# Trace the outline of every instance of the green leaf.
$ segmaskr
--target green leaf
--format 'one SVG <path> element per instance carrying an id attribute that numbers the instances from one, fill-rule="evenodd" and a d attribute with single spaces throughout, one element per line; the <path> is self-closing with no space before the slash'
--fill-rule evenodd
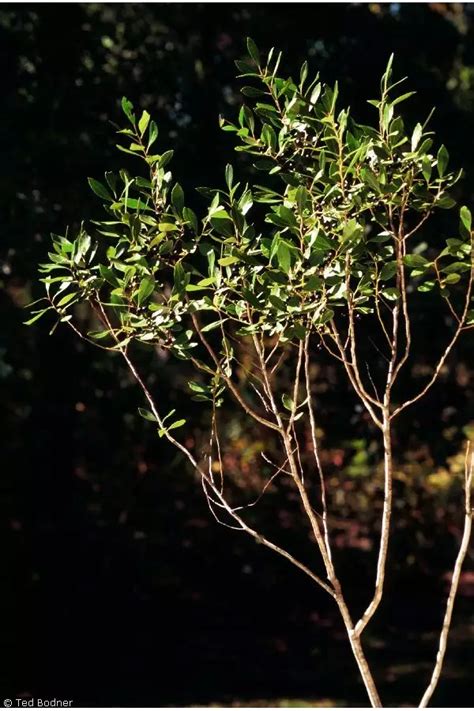
<path id="1" fill-rule="evenodd" d="M 277 138 L 274 129 L 268 124 L 264 124 L 262 128 L 261 137 L 264 144 L 268 147 L 272 149 L 272 151 L 276 151 L 277 147 Z"/>
<path id="2" fill-rule="evenodd" d="M 398 289 L 394 287 L 390 287 L 390 288 L 383 289 L 381 292 L 383 296 L 389 300 L 393 300 L 392 301 L 396 300 L 400 297 L 400 293 Z"/>
<path id="3" fill-rule="evenodd" d="M 109 171 L 105 172 L 105 177 L 108 185 L 113 193 L 115 193 L 117 185 L 117 178 L 113 172 Z"/>
<path id="4" fill-rule="evenodd" d="M 122 110 L 133 125 L 135 125 L 135 116 L 133 113 L 133 104 L 125 97 L 123 97 L 121 101 Z"/>
<path id="5" fill-rule="evenodd" d="M 139 305 L 140 305 L 150 297 L 153 292 L 155 288 L 155 281 L 153 277 L 149 276 L 146 276 L 141 280 L 137 295 L 137 301 Z"/>
<path id="6" fill-rule="evenodd" d="M 81 232 L 74 244 L 74 251 L 75 249 L 74 258 L 74 263 L 79 264 L 84 256 L 86 255 L 90 248 L 91 244 L 91 239 L 89 235 L 85 232 Z"/>
<path id="7" fill-rule="evenodd" d="M 222 326 L 222 324 L 228 319 L 219 319 L 219 320 L 212 322 L 208 324 L 204 327 L 201 330 L 202 333 L 208 332 L 216 329 Z"/>
<path id="8" fill-rule="evenodd" d="M 410 91 L 393 99 L 391 103 L 394 106 L 403 101 L 404 101 L 412 96 L 417 93 L 414 91 Z"/>
<path id="9" fill-rule="evenodd" d="M 101 276 L 111 285 L 116 289 L 120 284 L 120 283 L 112 269 L 104 265 L 99 264 L 99 271 Z"/>
<path id="10" fill-rule="evenodd" d="M 176 183 L 172 190 L 171 195 L 171 200 L 172 204 L 179 216 L 181 217 L 184 206 L 184 194 L 183 190 L 180 185 Z"/>
<path id="11" fill-rule="evenodd" d="M 283 393 L 282 397 L 282 401 L 283 405 L 288 411 L 292 411 L 293 410 L 294 402 L 292 398 L 288 395 Z"/>
<path id="12" fill-rule="evenodd" d="M 148 151 L 152 145 L 156 140 L 158 136 L 158 132 L 159 133 L 157 124 L 153 121 L 150 122 L 149 133 L 149 135 L 147 149 Z"/>
<path id="13" fill-rule="evenodd" d="M 444 145 L 441 145 L 437 155 L 437 168 L 439 176 L 443 178 L 449 159 L 449 154 L 447 150 Z"/>
<path id="14" fill-rule="evenodd" d="M 163 169 L 171 160 L 174 154 L 174 150 L 169 150 L 164 153 L 161 156 L 158 161 L 158 167 Z"/>
<path id="15" fill-rule="evenodd" d="M 344 227 L 343 232 L 343 240 L 346 241 L 358 236 L 362 233 L 363 229 L 361 225 L 353 218 L 351 218 Z"/>
<path id="16" fill-rule="evenodd" d="M 397 272 L 397 263 L 395 260 L 384 265 L 378 277 L 383 281 L 391 279 Z"/>
<path id="17" fill-rule="evenodd" d="M 462 206 L 460 210 L 460 218 L 463 225 L 468 233 L 470 234 L 471 230 L 472 220 L 471 212 L 470 211 L 466 206 Z"/>
<path id="18" fill-rule="evenodd" d="M 193 210 L 189 209 L 191 208 L 184 207 L 183 209 L 183 213 L 182 215 L 184 220 L 189 223 L 194 231 L 195 232 L 199 231 L 198 230 L 198 222 L 197 217 Z"/>
<path id="19" fill-rule="evenodd" d="M 28 326 L 31 325 L 42 317 L 47 311 L 51 310 L 51 306 L 46 308 L 39 311 L 31 318 L 27 321 L 23 322 L 23 324 Z"/>
<path id="20" fill-rule="evenodd" d="M 154 414 L 150 411 L 144 408 L 138 408 L 139 413 L 142 418 L 148 421 L 157 422 L 157 420 Z"/>
<path id="21" fill-rule="evenodd" d="M 255 73 L 255 69 L 254 64 L 247 61 L 235 60 L 235 65 L 240 72 L 244 76 L 259 76 Z"/>
<path id="22" fill-rule="evenodd" d="M 231 190 L 233 182 L 233 168 L 231 164 L 227 164 L 225 170 L 225 177 L 227 186 L 229 190 Z"/>
<path id="23" fill-rule="evenodd" d="M 418 254 L 410 254 L 403 257 L 403 261 L 406 266 L 414 268 L 424 267 L 430 264 L 429 263 L 428 260 L 422 256 Z"/>
<path id="24" fill-rule="evenodd" d="M 435 281 L 431 280 L 425 282 L 417 287 L 417 290 L 421 292 L 428 292 L 432 290 L 435 286 L 436 285 Z"/>
<path id="25" fill-rule="evenodd" d="M 411 139 L 411 149 L 413 153 L 416 149 L 418 145 L 422 135 L 423 130 L 421 124 L 417 123 L 413 132 Z"/>
<path id="26" fill-rule="evenodd" d="M 171 232 L 176 231 L 179 229 L 176 223 L 166 222 L 162 222 L 158 224 L 158 227 L 161 232 Z"/>
<path id="27" fill-rule="evenodd" d="M 218 263 L 222 266 L 226 267 L 236 263 L 240 261 L 238 257 L 234 256 L 228 256 L 222 258 L 218 260 Z"/>
<path id="28" fill-rule="evenodd" d="M 100 197 L 108 201 L 113 201 L 112 197 L 104 185 L 98 181 L 92 178 L 88 178 L 89 185 L 94 193 Z"/>
<path id="29" fill-rule="evenodd" d="M 308 75 L 308 62 L 304 61 L 301 67 L 300 72 L 300 86 L 303 87 Z"/>
<path id="30" fill-rule="evenodd" d="M 318 100 L 319 97 L 321 92 L 321 85 L 320 83 L 316 84 L 316 85 L 312 91 L 310 98 L 310 108 L 315 105 Z"/>
<path id="31" fill-rule="evenodd" d="M 253 204 L 253 200 L 252 193 L 248 190 L 244 192 L 239 201 L 239 208 L 243 215 L 246 215 L 249 210 Z"/>
<path id="32" fill-rule="evenodd" d="M 306 291 L 316 291 L 320 290 L 323 284 L 323 280 L 319 277 L 315 275 L 311 275 L 308 279 L 303 288 Z"/>
<path id="33" fill-rule="evenodd" d="M 172 430 L 181 427 L 186 423 L 186 419 L 181 419 L 179 420 L 178 420 L 169 425 L 167 429 L 170 430 Z"/>
<path id="34" fill-rule="evenodd" d="M 333 310 L 328 308 L 329 309 L 325 309 L 323 313 L 317 318 L 317 323 L 321 325 L 323 325 L 330 321 L 334 316 L 334 312 Z"/>
<path id="35" fill-rule="evenodd" d="M 276 252 L 278 263 L 281 269 L 287 274 L 289 273 L 291 266 L 291 255 L 290 251 L 288 247 L 284 241 L 280 241 L 278 244 L 277 250 Z"/>
<path id="36" fill-rule="evenodd" d="M 245 86 L 241 89 L 241 93 L 248 97 L 253 98 L 260 97 L 265 95 L 265 92 L 263 90 L 250 86 Z"/>
<path id="37" fill-rule="evenodd" d="M 147 128 L 151 118 L 149 113 L 145 110 L 144 110 L 140 119 L 138 123 L 138 127 L 141 137 L 144 134 Z"/>
<path id="38" fill-rule="evenodd" d="M 179 294 L 185 289 L 186 285 L 186 274 L 181 262 L 177 262 L 174 267 L 173 273 L 174 277 L 174 284 L 176 289 Z"/>
<path id="39" fill-rule="evenodd" d="M 122 198 L 121 202 L 113 203 L 111 207 L 114 209 L 120 209 L 124 207 L 127 209 L 136 210 L 144 210 L 153 211 L 152 208 L 140 199 L 130 198 Z"/>
<path id="40" fill-rule="evenodd" d="M 301 215 L 310 204 L 311 200 L 310 192 L 302 185 L 298 187 L 295 195 L 299 211 Z"/>
<path id="41" fill-rule="evenodd" d="M 422 162 L 422 172 L 425 179 L 428 183 L 430 180 L 432 171 L 431 160 L 428 156 L 424 156 Z"/>
<path id="42" fill-rule="evenodd" d="M 260 54 L 258 49 L 254 41 L 249 37 L 247 39 L 247 49 L 250 56 L 257 65 L 260 66 Z"/>
<path id="43" fill-rule="evenodd" d="M 335 248 L 334 244 L 321 232 L 319 231 L 313 244 L 313 248 L 317 250 L 325 252 L 331 251 Z"/>
<path id="44" fill-rule="evenodd" d="M 268 298 L 269 298 L 269 301 L 278 311 L 285 312 L 287 311 L 287 304 L 279 297 L 275 294 L 270 294 Z"/>
<path id="45" fill-rule="evenodd" d="M 449 285 L 457 283 L 461 280 L 461 275 L 457 273 L 451 273 L 444 279 L 442 281 L 443 284 L 449 284 Z"/>
<path id="46" fill-rule="evenodd" d="M 449 209 L 455 206 L 457 202 L 446 193 L 445 193 L 436 201 L 435 205 L 443 209 Z"/>
<path id="47" fill-rule="evenodd" d="M 381 189 L 378 181 L 374 173 L 368 168 L 363 168 L 361 171 L 362 178 L 375 192 L 380 193 Z"/>
<path id="48" fill-rule="evenodd" d="M 68 294 L 62 298 L 60 300 L 57 304 L 55 304 L 57 308 L 61 308 L 61 307 L 65 306 L 78 296 L 78 292 L 74 292 Z"/>
<path id="49" fill-rule="evenodd" d="M 451 264 L 443 268 L 442 272 L 446 274 L 457 273 L 465 272 L 470 270 L 471 266 L 465 262 L 458 261 Z"/>

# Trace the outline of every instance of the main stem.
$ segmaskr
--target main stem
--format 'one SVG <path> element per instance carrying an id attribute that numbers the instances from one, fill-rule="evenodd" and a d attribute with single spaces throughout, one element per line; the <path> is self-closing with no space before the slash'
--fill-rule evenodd
<path id="1" fill-rule="evenodd" d="M 375 684 L 374 679 L 363 650 L 360 638 L 360 634 L 355 631 L 352 619 L 343 595 L 340 584 L 336 576 L 331 581 L 335 590 L 335 598 L 341 614 L 349 639 L 352 651 L 357 664 L 363 682 L 370 700 L 372 708 L 380 708 L 383 706 Z"/>

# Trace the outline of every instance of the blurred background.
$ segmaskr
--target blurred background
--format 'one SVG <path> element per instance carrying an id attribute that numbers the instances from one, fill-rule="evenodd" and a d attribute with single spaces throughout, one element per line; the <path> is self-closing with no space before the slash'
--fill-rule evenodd
<path id="1" fill-rule="evenodd" d="M 0 688 L 3 697 L 73 698 L 75 705 L 367 705 L 343 629 L 332 603 L 300 573 L 242 535 L 219 527 L 208 511 L 193 473 L 136 413 L 142 399 L 118 359 L 83 345 L 64 327 L 49 336 L 47 324 L 26 328 L 24 305 L 41 294 L 36 271 L 48 248 L 50 235 L 99 214 L 100 204 L 88 188 L 86 178 L 129 164 L 115 149 L 114 123 L 122 121 L 119 107 L 122 94 L 152 113 L 160 128 L 158 150 L 176 149 L 172 169 L 198 213 L 204 207 L 193 186 L 222 184 L 224 164 L 231 160 L 242 175 L 252 175 L 252 167 L 218 126 L 218 115 L 234 118 L 242 101 L 233 61 L 245 53 L 245 37 L 251 35 L 262 50 L 282 48 L 286 73 L 295 73 L 304 59 L 329 82 L 339 78 L 342 100 L 364 119 L 371 114 L 365 100 L 377 96 L 378 81 L 391 51 L 396 52 L 395 73 L 419 93 L 406 106 L 408 121 L 422 121 L 435 105 L 432 126 L 449 149 L 453 166 L 466 168 L 456 198 L 472 207 L 474 194 L 474 4 L 389 4 L 11 4 L 0 6 L 0 49 L 2 76 L 0 198 L 1 202 L 0 277 L 1 554 L 0 615 L 2 656 Z M 460 479 L 465 438 L 474 432 L 473 339 L 465 337 L 430 395 L 398 421 L 395 520 L 385 600 L 364 638 L 383 697 L 392 705 L 417 703 L 434 659 L 449 575 L 461 534 L 462 506 Z M 379 442 L 350 395 L 343 374 L 321 354 L 317 367 L 317 388 L 324 461 L 331 478 L 334 542 L 352 606 L 361 611 L 372 589 L 380 507 Z M 471 706 L 474 665 L 474 570 L 471 556 L 464 571 L 444 676 L 433 701 L 436 706 Z M 257 454 L 263 436 L 232 408 L 225 411 L 226 461 L 236 487 L 245 492 L 257 490 L 263 476 Z M 288 489 L 271 491 L 252 521 L 312 563 L 309 535 Z M 182 394 L 183 366 L 146 351 L 139 358 L 161 397 L 193 421 L 191 435 L 198 442 L 207 422 L 199 404 Z M 418 389 L 446 335 L 444 314 L 426 307 L 415 315 L 420 347 L 408 373 L 407 387 Z M 442 216 L 431 232 L 445 229 Z"/>

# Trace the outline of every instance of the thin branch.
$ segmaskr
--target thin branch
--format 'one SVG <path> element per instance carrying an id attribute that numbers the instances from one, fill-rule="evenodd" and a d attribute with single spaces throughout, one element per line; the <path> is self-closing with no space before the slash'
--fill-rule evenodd
<path id="1" fill-rule="evenodd" d="M 279 431 L 279 427 L 269 420 L 259 415 L 243 398 L 229 376 L 225 374 L 214 351 L 203 334 L 195 312 L 191 316 L 195 329 L 202 343 L 205 347 L 212 359 L 221 376 L 229 389 L 246 413 L 261 424 L 274 430 Z"/>
<path id="2" fill-rule="evenodd" d="M 421 399 L 436 381 L 452 349 L 457 341 L 460 334 L 464 329 L 469 308 L 474 279 L 474 240 L 473 242 L 474 233 L 471 233 L 471 269 L 465 297 L 463 312 L 456 329 L 452 338 L 438 362 L 431 378 L 424 388 L 414 397 L 401 404 L 391 415 L 392 420 L 407 407 Z"/>
<path id="3" fill-rule="evenodd" d="M 299 385 L 302 362 L 303 354 L 303 341 L 300 341 L 298 347 L 298 355 L 294 381 L 293 392 L 292 405 L 291 409 L 290 416 L 287 428 L 287 435 L 288 435 L 293 425 L 296 413 L 297 407 L 297 402 Z"/>
<path id="4" fill-rule="evenodd" d="M 465 472 L 465 505 L 464 528 L 461 543 L 454 567 L 441 634 L 440 633 L 439 645 L 435 664 L 430 682 L 419 704 L 419 708 L 425 708 L 429 703 L 438 683 L 442 670 L 452 618 L 453 610 L 464 560 L 468 551 L 472 528 L 473 513 L 471 503 L 471 494 L 474 471 L 474 451 L 470 442 L 466 449 Z"/>
<path id="5" fill-rule="evenodd" d="M 461 323 L 456 330 L 452 338 L 441 357 L 437 365 L 431 378 L 424 388 L 414 397 L 404 402 L 397 408 L 394 411 L 391 415 L 391 419 L 393 419 L 399 415 L 404 409 L 416 402 L 423 397 L 435 382 L 437 379 L 445 363 L 447 358 L 456 342 L 462 329 Z"/>
<path id="6" fill-rule="evenodd" d="M 269 457 L 263 452 L 261 452 L 261 455 L 264 460 L 271 466 L 291 476 L 291 472 L 288 470 L 283 468 L 286 464 L 288 462 L 288 458 L 286 458 L 282 466 L 281 467 L 277 467 L 277 465 L 269 459 Z"/>
<path id="7" fill-rule="evenodd" d="M 350 381 L 356 393 L 371 416 L 371 417 L 375 425 L 381 429 L 383 428 L 382 422 L 375 412 L 375 411 L 371 404 L 372 398 L 367 398 L 364 390 L 360 388 L 357 378 L 355 376 L 353 364 L 352 362 L 348 360 L 344 347 L 340 339 L 340 336 L 334 321 L 331 324 L 331 335 L 339 350 L 343 364 L 345 368 Z M 381 407 L 381 404 L 375 401 L 378 407 Z"/>
<path id="8" fill-rule="evenodd" d="M 325 480 L 319 456 L 319 451 L 316 430 L 316 424 L 313 410 L 311 392 L 311 383 L 309 369 L 309 334 L 306 338 L 304 347 L 305 359 L 305 380 L 307 396 L 307 407 L 310 421 L 310 425 L 313 448 L 313 453 L 320 482 L 322 510 L 322 518 L 324 535 L 326 547 L 329 556 L 332 562 L 331 548 L 329 538 L 329 532 L 327 518 L 328 510 L 327 506 Z"/>
<path id="9" fill-rule="evenodd" d="M 182 452 L 190 462 L 193 467 L 211 488 L 217 499 L 223 504 L 224 508 L 231 517 L 240 524 L 239 530 L 243 530 L 253 537 L 257 542 L 264 545 L 288 560 L 296 567 L 300 569 L 328 593 L 331 597 L 335 597 L 334 590 L 307 567 L 291 554 L 269 540 L 247 525 L 245 521 L 236 513 L 232 511 L 232 509 L 221 493 L 217 490 L 208 476 L 185 445 L 175 439 L 169 431 L 165 431 L 165 436 L 171 444 L 172 444 Z M 159 425 L 163 428 L 163 423 L 153 399 L 148 389 L 126 351 L 120 350 L 131 372 L 142 390 Z"/>

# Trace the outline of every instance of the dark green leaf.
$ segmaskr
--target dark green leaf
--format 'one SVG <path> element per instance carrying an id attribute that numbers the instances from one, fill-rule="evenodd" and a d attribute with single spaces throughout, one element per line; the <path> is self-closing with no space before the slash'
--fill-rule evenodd
<path id="1" fill-rule="evenodd" d="M 171 194 L 171 201 L 174 208 L 180 217 L 184 207 L 184 193 L 180 185 L 176 183 L 173 188 Z"/>
<path id="2" fill-rule="evenodd" d="M 191 208 L 184 207 L 183 210 L 183 217 L 186 222 L 189 222 L 194 232 L 198 232 L 198 222 L 197 217 L 193 210 L 189 209 Z"/>
<path id="3" fill-rule="evenodd" d="M 293 410 L 294 402 L 292 398 L 288 395 L 283 393 L 282 397 L 282 401 L 283 405 L 288 411 L 292 411 Z"/>
<path id="4" fill-rule="evenodd" d="M 102 264 L 99 264 L 99 271 L 101 276 L 111 285 L 116 289 L 120 284 L 114 272 L 108 267 Z"/>
<path id="5" fill-rule="evenodd" d="M 169 150 L 164 153 L 163 153 L 158 161 L 158 164 L 159 168 L 164 168 L 171 160 L 174 154 L 174 150 Z"/>
<path id="6" fill-rule="evenodd" d="M 152 145 L 156 140 L 158 136 L 158 132 L 159 133 L 157 124 L 153 121 L 150 122 L 149 131 L 149 135 L 147 149 L 148 151 Z"/>
<path id="7" fill-rule="evenodd" d="M 439 176 L 443 178 L 449 159 L 449 154 L 447 150 L 444 145 L 441 145 L 437 155 L 437 167 Z"/>
<path id="8" fill-rule="evenodd" d="M 281 269 L 287 274 L 289 273 L 291 266 L 291 256 L 290 251 L 288 247 L 284 241 L 280 241 L 277 248 L 277 257 L 278 263 Z"/>
<path id="9" fill-rule="evenodd" d="M 104 185 L 98 181 L 92 178 L 88 178 L 89 185 L 95 194 L 104 199 L 108 201 L 113 201 L 113 199 Z"/>
<path id="10" fill-rule="evenodd" d="M 146 301 L 152 294 L 155 288 L 155 282 L 154 277 L 146 276 L 141 280 L 137 295 L 137 301 L 139 305 Z"/>
<path id="11" fill-rule="evenodd" d="M 458 261 L 451 264 L 443 268 L 442 272 L 446 274 L 456 273 L 460 273 L 465 272 L 470 270 L 471 268 L 470 264 L 463 262 Z"/>
<path id="12" fill-rule="evenodd" d="M 254 41 L 249 37 L 247 39 L 247 49 L 250 56 L 257 65 L 260 65 L 260 54 L 258 49 Z"/>
<path id="13" fill-rule="evenodd" d="M 395 260 L 384 265 L 378 277 L 383 281 L 391 279 L 397 272 L 397 263 Z"/>
<path id="14" fill-rule="evenodd" d="M 266 94 L 263 90 L 253 87 L 249 86 L 245 86 L 241 89 L 241 93 L 242 93 L 246 96 L 253 98 L 263 96 Z"/>

